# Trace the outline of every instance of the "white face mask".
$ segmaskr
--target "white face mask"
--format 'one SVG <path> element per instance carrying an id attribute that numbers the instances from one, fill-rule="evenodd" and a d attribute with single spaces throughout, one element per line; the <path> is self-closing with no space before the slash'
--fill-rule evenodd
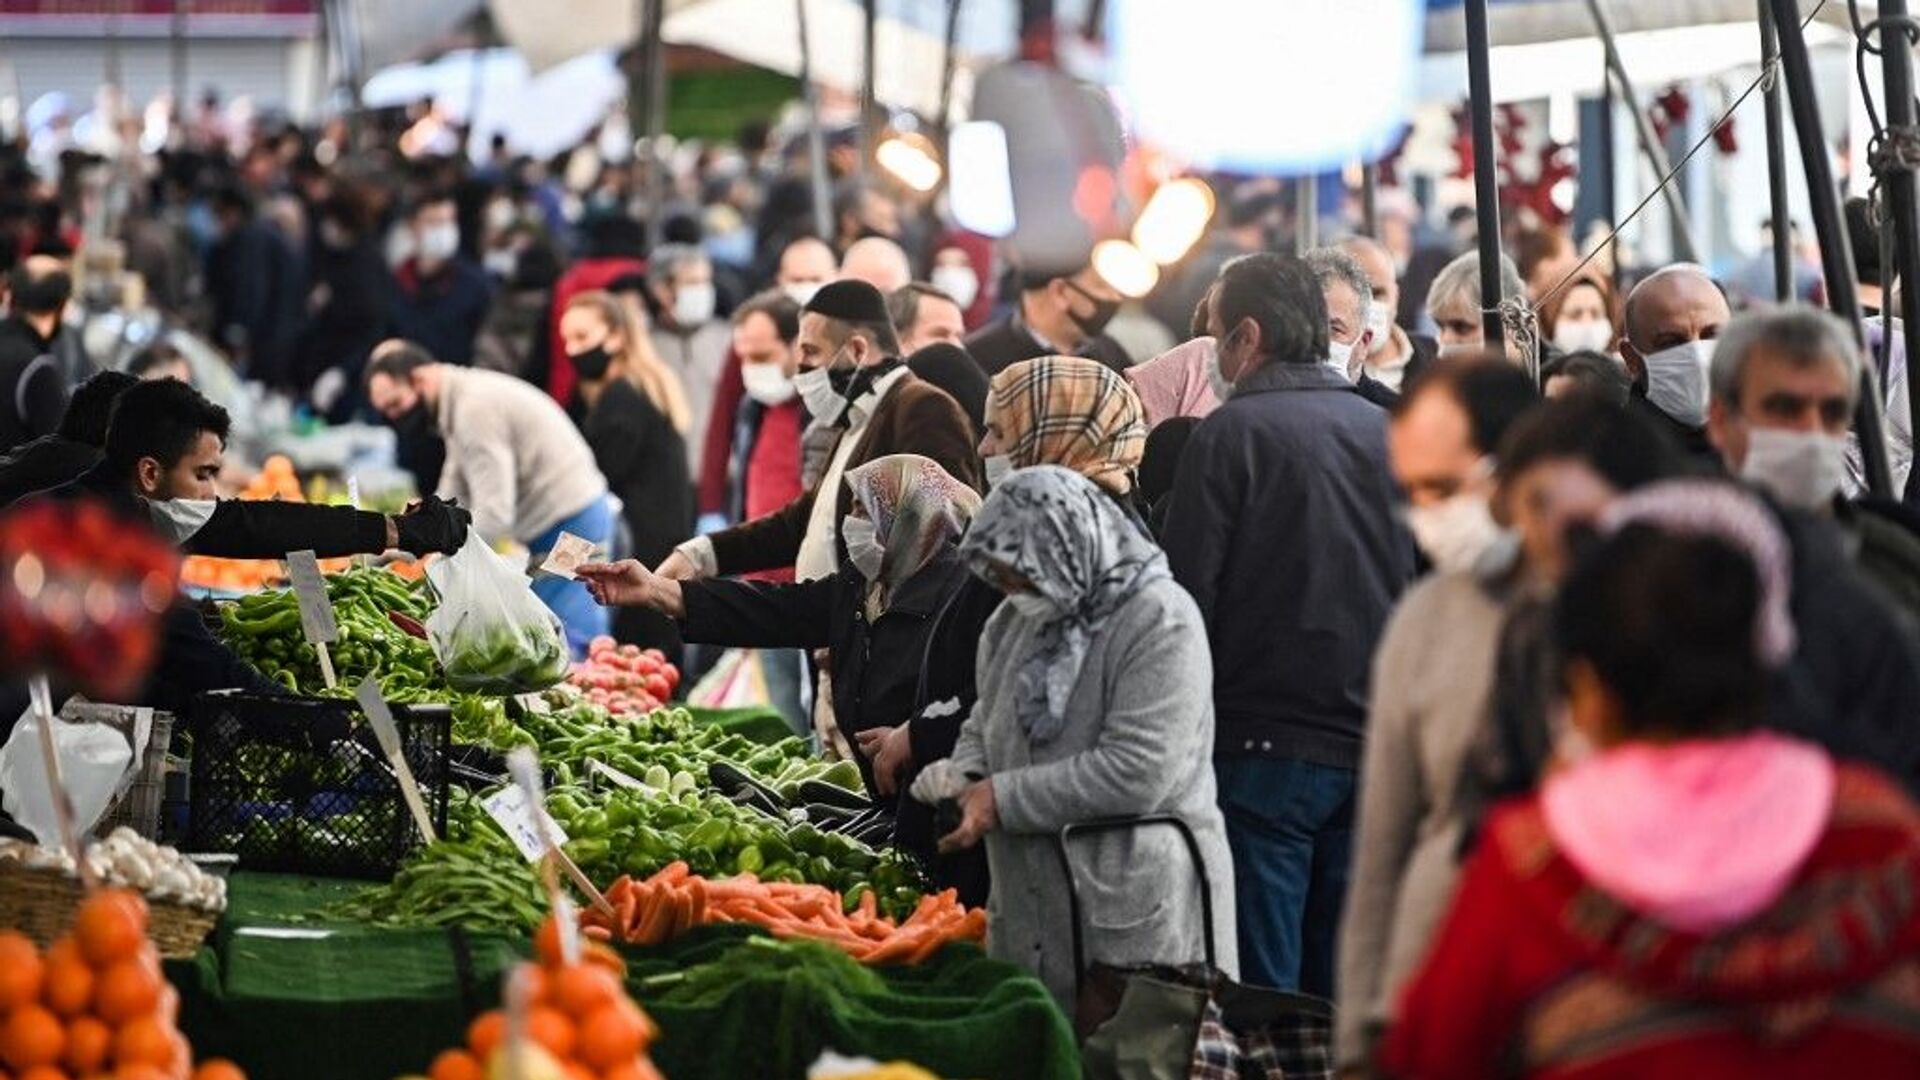
<path id="1" fill-rule="evenodd" d="M 832 385 L 827 367 L 823 367 L 798 371 L 793 381 L 796 390 L 814 421 L 829 426 L 837 423 L 847 404 Z"/>
<path id="2" fill-rule="evenodd" d="M 1371 333 L 1370 354 L 1384 347 L 1390 336 L 1390 315 L 1385 305 L 1376 299 L 1369 307 L 1366 327 Z"/>
<path id="3" fill-rule="evenodd" d="M 415 248 L 416 258 L 429 263 L 443 263 L 453 258 L 458 250 L 460 237 L 458 225 L 448 223 L 431 226 L 420 233 Z"/>
<path id="4" fill-rule="evenodd" d="M 930 283 L 953 299 L 964 312 L 977 299 L 979 291 L 979 281 L 969 266 L 953 265 L 943 265 L 933 268 L 930 277 Z"/>
<path id="5" fill-rule="evenodd" d="M 1015 469 L 1009 457 L 1004 454 L 987 455 L 983 460 L 986 482 L 990 489 L 998 485 Z"/>
<path id="6" fill-rule="evenodd" d="M 1232 394 L 1233 384 L 1227 380 L 1221 368 L 1218 341 L 1206 353 L 1206 373 L 1210 387 L 1218 403 L 1224 404 Z"/>
<path id="7" fill-rule="evenodd" d="M 847 517 L 842 521 L 841 532 L 850 563 L 867 582 L 878 581 L 885 552 L 878 540 L 876 526 L 871 520 L 865 518 Z"/>
<path id="8" fill-rule="evenodd" d="M 1825 508 L 1841 489 L 1845 474 L 1846 438 L 1817 431 L 1808 432 L 1766 428 L 1752 428 L 1749 433 L 1747 451 L 1740 472 L 1742 478 L 1769 491 L 1779 501 L 1792 508 L 1810 511 Z"/>
<path id="9" fill-rule="evenodd" d="M 1409 507 L 1406 512 L 1407 523 L 1418 545 L 1439 572 L 1451 572 L 1471 569 L 1502 536 L 1502 531 L 1491 515 L 1487 497 L 1476 493 L 1459 493 L 1433 505 Z"/>
<path id="10" fill-rule="evenodd" d="M 517 253 L 511 249 L 495 249 L 486 252 L 483 258 L 483 266 L 492 275 L 504 281 L 512 278 L 517 268 Z"/>
<path id="11" fill-rule="evenodd" d="M 1591 351 L 1605 353 L 1613 343 L 1612 325 L 1603 319 L 1579 321 L 1562 321 L 1556 325 L 1551 343 L 1564 352 Z"/>
<path id="12" fill-rule="evenodd" d="M 673 308 L 674 323 L 684 328 L 692 328 L 704 324 L 712 318 L 715 309 L 716 297 L 714 286 L 709 282 L 698 282 L 676 287 Z"/>
<path id="13" fill-rule="evenodd" d="M 781 286 L 781 291 L 796 303 L 804 307 L 822 287 L 822 282 L 802 281 L 788 283 Z"/>
<path id="14" fill-rule="evenodd" d="M 771 407 L 781 405 L 793 399 L 796 394 L 795 380 L 787 376 L 778 363 L 742 363 L 741 370 L 745 391 L 750 398 L 762 405 Z"/>
<path id="15" fill-rule="evenodd" d="M 1704 425 L 1708 394 L 1708 371 L 1714 346 L 1712 340 L 1697 340 L 1683 343 L 1645 356 L 1644 361 L 1647 373 L 1647 400 L 1676 422 L 1692 429 Z"/>
<path id="16" fill-rule="evenodd" d="M 1058 609 L 1052 600 L 1040 594 L 1027 592 L 1008 593 L 1007 602 L 1012 605 L 1016 612 L 1029 621 L 1046 621 L 1057 617 Z"/>
<path id="17" fill-rule="evenodd" d="M 1330 340 L 1329 349 L 1328 366 L 1334 370 L 1343 377 L 1349 377 L 1349 366 L 1355 346 L 1350 343 L 1343 343 Z"/>

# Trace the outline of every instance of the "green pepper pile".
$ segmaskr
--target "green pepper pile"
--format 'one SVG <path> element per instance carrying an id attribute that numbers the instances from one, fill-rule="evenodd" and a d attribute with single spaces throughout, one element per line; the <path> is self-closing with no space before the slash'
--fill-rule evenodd
<path id="1" fill-rule="evenodd" d="M 429 643 L 402 630 L 388 617 L 389 611 L 420 619 L 430 610 L 427 601 L 389 571 L 357 567 L 325 578 L 338 629 L 338 639 L 328 647 L 338 684 L 332 694 L 347 695 L 369 674 L 376 676 L 386 699 L 397 704 L 447 700 L 450 696 Z M 327 694 L 316 648 L 304 638 L 297 599 L 290 589 L 251 594 L 221 608 L 221 639 L 263 674 L 293 692 L 314 695 Z"/>
<path id="2" fill-rule="evenodd" d="M 611 714 L 599 706 L 584 702 L 547 713 L 534 712 L 521 717 L 518 727 L 539 751 L 543 762 L 562 783 L 586 774 L 588 761 L 597 761 L 636 778 L 658 767 L 667 774 L 688 773 L 704 788 L 712 765 L 719 761 L 749 771 L 786 794 L 811 779 L 858 792 L 863 786 L 858 769 L 850 762 L 829 763 L 816 759 L 805 741 L 793 736 L 771 744 L 759 744 L 741 735 L 699 724 L 685 709 L 660 710 L 643 716 Z"/>
<path id="3" fill-rule="evenodd" d="M 442 643 L 442 661 L 448 683 L 457 690 L 504 695 L 543 690 L 567 678 L 570 658 L 560 634 L 553 623 L 544 622 L 525 626 L 497 626 L 470 633 L 448 634 Z"/>

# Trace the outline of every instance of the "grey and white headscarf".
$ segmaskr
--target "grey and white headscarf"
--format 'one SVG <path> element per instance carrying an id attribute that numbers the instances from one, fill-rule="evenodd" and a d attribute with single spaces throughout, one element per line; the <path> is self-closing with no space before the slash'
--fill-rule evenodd
<path id="1" fill-rule="evenodd" d="M 990 569 L 1017 574 L 1053 603 L 1060 614 L 1038 626 L 1032 653 L 1021 662 L 1017 675 L 1016 713 L 1029 738 L 1038 744 L 1053 740 L 1064 726 L 1067 703 L 1087 655 L 1094 629 L 1148 584 L 1171 575 L 1165 556 L 1099 487 L 1074 471 L 1045 464 L 1017 471 L 992 489 L 962 541 L 959 551 L 975 574 L 994 582 Z"/>

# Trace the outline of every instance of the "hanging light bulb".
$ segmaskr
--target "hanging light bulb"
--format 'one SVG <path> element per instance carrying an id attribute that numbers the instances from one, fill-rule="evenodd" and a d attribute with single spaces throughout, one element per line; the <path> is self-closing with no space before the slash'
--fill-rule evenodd
<path id="1" fill-rule="evenodd" d="M 1135 222 L 1132 232 L 1133 245 L 1150 260 L 1163 265 L 1177 262 L 1204 234 L 1214 210 L 1214 197 L 1208 185 L 1195 178 L 1182 178 L 1161 185 L 1153 194 Z"/>
<path id="2" fill-rule="evenodd" d="M 897 133 L 880 143 L 875 152 L 875 159 L 882 168 L 909 187 L 918 192 L 929 192 L 939 184 L 943 172 L 938 156 L 938 151 L 926 137 L 915 132 Z"/>
<path id="3" fill-rule="evenodd" d="M 1158 282 L 1159 268 L 1134 244 L 1122 239 L 1108 239 L 1094 246 L 1091 258 L 1093 268 L 1100 277 L 1122 295 L 1128 298 L 1139 298 L 1150 292 Z"/>

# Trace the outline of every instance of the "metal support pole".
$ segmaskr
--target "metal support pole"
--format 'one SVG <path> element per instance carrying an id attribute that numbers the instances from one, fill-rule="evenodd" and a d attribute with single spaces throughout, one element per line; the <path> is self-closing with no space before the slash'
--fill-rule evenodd
<path id="1" fill-rule="evenodd" d="M 1772 253 L 1776 301 L 1784 303 L 1794 298 L 1794 279 L 1792 259 L 1791 221 L 1788 209 L 1788 199 L 1783 108 L 1777 74 L 1763 89 L 1763 101 L 1771 215 Z M 1771 65 L 1779 52 L 1776 29 L 1766 9 L 1766 0 L 1760 0 L 1759 23 L 1761 31 L 1764 65 Z"/>
<path id="2" fill-rule="evenodd" d="M 1603 62 L 1602 104 L 1598 126 L 1602 204 L 1608 233 L 1612 233 L 1618 224 L 1616 143 L 1614 125 L 1617 103 L 1614 86 Z M 1610 283 L 1616 296 L 1620 295 L 1622 269 L 1619 256 L 1619 242 L 1617 238 L 1608 243 L 1612 250 L 1608 261 L 1610 268 Z"/>
<path id="3" fill-rule="evenodd" d="M 1487 0 L 1466 0 L 1464 5 L 1475 182 L 1481 305 L 1485 348 L 1499 353 L 1504 347 L 1504 334 L 1499 309 L 1501 301 L 1500 244 L 1501 226 L 1496 171 L 1497 142 L 1494 136 L 1490 84 Z"/>
<path id="4" fill-rule="evenodd" d="M 936 127 L 943 137 L 950 127 L 951 102 L 954 76 L 956 68 L 958 22 L 962 0 L 948 0 L 943 42 L 942 74 Z"/>
<path id="5" fill-rule="evenodd" d="M 862 0 L 863 37 L 862 68 L 859 102 L 859 117 L 857 127 L 859 176 L 867 175 L 876 143 L 875 121 L 876 101 L 876 52 L 877 0 Z"/>
<path id="6" fill-rule="evenodd" d="M 1366 236 L 1379 240 L 1378 189 L 1378 167 L 1376 162 L 1363 162 L 1361 168 L 1361 199 L 1362 229 Z"/>
<path id="7" fill-rule="evenodd" d="M 172 95 L 174 100 L 174 124 L 179 125 L 186 121 L 187 79 L 187 10 L 190 0 L 173 0 L 170 20 L 169 43 Z M 323 17 L 322 26 L 327 21 Z"/>
<path id="8" fill-rule="evenodd" d="M 1894 223 L 1895 253 L 1907 364 L 1908 394 L 1912 431 L 1920 431 L 1920 393 L 1915 393 L 1912 384 L 1914 365 L 1920 358 L 1920 190 L 1913 170 L 1902 166 L 1880 179 Z M 1885 92 L 1886 124 L 1889 131 L 1913 129 L 1916 120 L 1912 41 L 1905 21 L 1908 15 L 1908 0 L 1880 0 L 1880 44 Z M 1892 289 L 1896 278 L 1883 267 L 1883 288 Z"/>
<path id="9" fill-rule="evenodd" d="M 660 149 L 666 126 L 668 86 L 663 28 L 667 0 L 653 0 L 648 9 L 649 23 L 647 30 L 648 45 L 649 111 L 646 133 L 649 152 L 649 218 L 648 225 L 650 249 L 661 242 L 667 198 L 670 188 L 667 174 L 668 164 Z"/>
<path id="10" fill-rule="evenodd" d="M 1318 196 L 1317 175 L 1307 174 L 1296 178 L 1294 182 L 1296 254 L 1303 254 L 1318 245 L 1318 221 L 1317 208 Z"/>
<path id="11" fill-rule="evenodd" d="M 806 0 L 795 0 L 795 6 L 799 37 L 800 64 L 799 79 L 807 116 L 809 153 L 809 172 L 815 232 L 817 237 L 829 243 L 833 243 L 834 235 L 825 147 L 821 124 L 817 89 L 812 78 L 812 64 Z"/>
<path id="12" fill-rule="evenodd" d="M 1858 341 L 1864 343 L 1860 307 L 1848 234 L 1844 223 L 1839 189 L 1833 177 L 1830 149 L 1823 132 L 1809 59 L 1796 0 L 1767 0 L 1778 37 L 1782 70 L 1806 176 L 1813 221 L 1820 248 L 1829 306 L 1851 329 Z M 1893 498 L 1877 376 L 1872 365 L 1863 365 L 1854 428 L 1860 445 L 1869 491 L 1878 498 Z"/>
<path id="13" fill-rule="evenodd" d="M 1657 179 L 1666 177 L 1672 167 L 1640 104 L 1640 100 L 1618 54 L 1611 22 L 1599 0 L 1585 0 L 1602 43 L 1608 67 L 1633 117 L 1639 145 Z M 1697 262 L 1698 258 L 1689 217 L 1684 202 L 1676 186 L 1669 184 L 1662 190 L 1672 218 L 1680 261 Z"/>

